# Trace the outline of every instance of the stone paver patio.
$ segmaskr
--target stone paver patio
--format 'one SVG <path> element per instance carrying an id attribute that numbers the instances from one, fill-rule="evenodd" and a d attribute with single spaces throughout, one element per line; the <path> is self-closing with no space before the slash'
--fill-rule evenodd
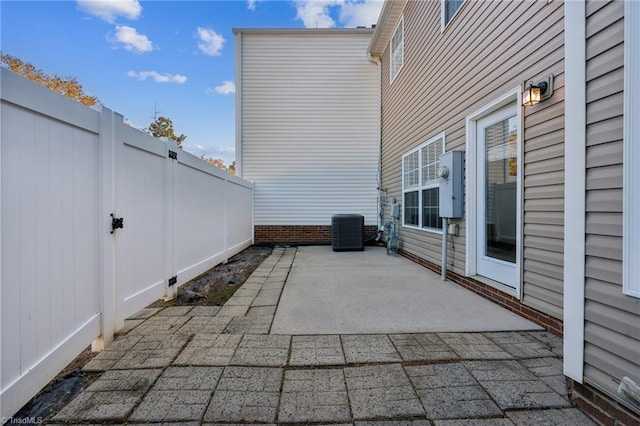
<path id="1" fill-rule="evenodd" d="M 295 254 L 295 248 L 276 248 L 224 307 L 172 307 L 161 310 L 145 309 L 130 319 L 123 334 L 85 366 L 85 370 L 102 374 L 51 420 L 66 424 L 118 423 L 137 424 L 224 424 L 251 423 L 272 424 L 293 423 L 379 425 L 579 425 L 593 424 L 582 412 L 570 406 L 562 369 L 562 340 L 548 333 L 540 331 L 469 333 L 437 333 L 295 336 L 269 334 L 276 307 Z"/>

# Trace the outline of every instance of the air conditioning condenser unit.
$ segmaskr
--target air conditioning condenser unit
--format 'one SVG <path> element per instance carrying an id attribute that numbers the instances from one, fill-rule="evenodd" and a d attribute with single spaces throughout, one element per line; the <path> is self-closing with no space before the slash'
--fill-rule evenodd
<path id="1" fill-rule="evenodd" d="M 357 214 L 338 214 L 332 216 L 332 247 L 333 251 L 360 251 L 364 250 L 364 216 Z"/>

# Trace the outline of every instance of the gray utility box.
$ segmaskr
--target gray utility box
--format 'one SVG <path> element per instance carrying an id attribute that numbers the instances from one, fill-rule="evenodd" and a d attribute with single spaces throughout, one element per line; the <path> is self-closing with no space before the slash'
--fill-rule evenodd
<path id="1" fill-rule="evenodd" d="M 364 250 L 364 216 L 357 214 L 338 214 L 332 216 L 332 247 L 333 251 L 360 251 Z"/>
<path id="2" fill-rule="evenodd" d="M 440 155 L 438 172 L 439 180 L 439 205 L 440 217 L 447 218 L 462 218 L 464 215 L 464 193 L 463 182 L 464 152 L 460 151 L 450 151 Z"/>

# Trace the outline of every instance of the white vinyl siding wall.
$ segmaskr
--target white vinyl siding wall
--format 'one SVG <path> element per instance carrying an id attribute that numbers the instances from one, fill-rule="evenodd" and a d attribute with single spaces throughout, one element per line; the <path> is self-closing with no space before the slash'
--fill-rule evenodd
<path id="1" fill-rule="evenodd" d="M 255 225 L 330 225 L 332 215 L 343 213 L 363 214 L 367 225 L 377 224 L 377 176 L 379 151 L 379 81 L 377 65 L 367 59 L 367 49 L 372 30 L 313 30 L 277 31 L 237 30 L 237 42 L 242 44 L 239 50 L 240 86 L 238 96 L 240 120 L 238 149 L 242 176 L 255 182 Z"/>

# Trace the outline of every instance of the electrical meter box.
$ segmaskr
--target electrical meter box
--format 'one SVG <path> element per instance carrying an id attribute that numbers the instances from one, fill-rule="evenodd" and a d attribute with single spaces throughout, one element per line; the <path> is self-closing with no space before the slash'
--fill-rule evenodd
<path id="1" fill-rule="evenodd" d="M 399 218 L 400 216 L 400 205 L 395 203 L 390 205 L 390 213 L 391 217 L 395 218 Z"/>
<path id="2" fill-rule="evenodd" d="M 460 151 L 450 151 L 441 155 L 439 159 L 439 166 L 437 172 L 439 179 L 439 205 L 440 217 L 447 218 L 462 218 L 464 214 L 464 195 L 463 180 L 464 152 Z"/>

